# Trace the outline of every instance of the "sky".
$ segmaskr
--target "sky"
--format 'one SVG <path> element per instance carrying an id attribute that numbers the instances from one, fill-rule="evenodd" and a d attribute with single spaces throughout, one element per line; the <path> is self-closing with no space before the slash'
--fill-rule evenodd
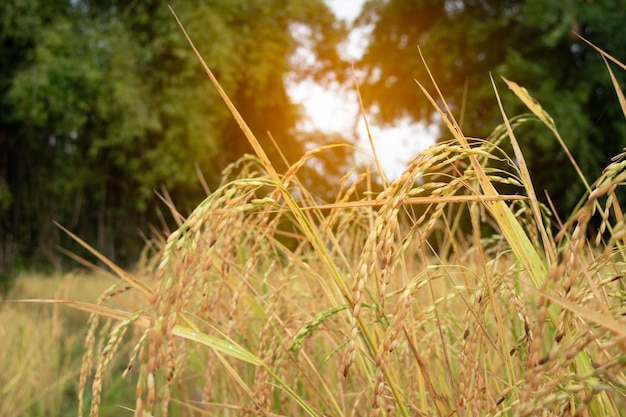
<path id="1" fill-rule="evenodd" d="M 307 81 L 290 86 L 289 93 L 293 99 L 304 107 L 307 115 L 303 128 L 308 129 L 316 128 L 324 132 L 338 132 L 348 137 L 353 137 L 353 128 L 358 122 L 356 132 L 357 145 L 366 155 L 372 155 L 365 124 L 359 110 L 358 98 L 354 88 L 342 89 L 337 85 L 323 86 Z M 420 151 L 432 144 L 437 133 L 437 127 L 402 119 L 392 127 L 383 128 L 372 124 L 372 120 L 368 119 L 376 152 L 388 179 L 392 180 L 399 176 L 406 167 L 407 162 Z M 337 16 L 350 24 L 358 15 L 365 0 L 327 0 L 325 1 Z M 345 59 L 357 59 L 364 49 L 365 39 L 363 33 L 353 32 L 347 44 L 340 47 Z M 407 80 L 407 86 L 417 87 L 411 80 Z M 366 161 L 368 156 L 358 156 L 360 162 Z M 354 70 L 358 73 L 358 68 Z"/>

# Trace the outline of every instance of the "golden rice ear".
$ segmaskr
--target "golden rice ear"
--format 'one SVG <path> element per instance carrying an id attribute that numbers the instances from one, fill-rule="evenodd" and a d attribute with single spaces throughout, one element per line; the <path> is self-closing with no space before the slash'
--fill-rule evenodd
<path id="1" fill-rule="evenodd" d="M 576 171 L 580 179 L 588 191 L 591 191 L 589 183 L 583 173 L 558 131 L 553 119 L 546 113 L 536 99 L 530 96 L 527 90 L 514 82 L 502 77 L 506 84 L 514 93 L 531 111 L 541 121 L 551 130 Z"/>

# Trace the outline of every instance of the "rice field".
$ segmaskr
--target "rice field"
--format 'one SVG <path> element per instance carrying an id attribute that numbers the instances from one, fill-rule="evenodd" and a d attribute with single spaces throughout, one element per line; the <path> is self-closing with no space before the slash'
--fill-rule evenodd
<path id="1" fill-rule="evenodd" d="M 40 343 L 37 335 L 53 334 L 61 321 L 56 315 L 70 307 L 91 313 L 81 341 L 82 363 L 44 360 L 16 373 L 23 380 L 37 380 L 26 399 L 15 397 L 17 408 L 44 389 L 59 390 L 66 385 L 60 381 L 44 383 L 39 378 L 57 372 L 77 383 L 77 415 L 101 415 L 111 403 L 107 393 L 120 390 L 121 380 L 129 395 L 116 397 L 117 415 L 236 416 L 626 416 L 626 335 L 624 277 L 626 263 L 624 218 L 617 196 L 626 177 L 626 154 L 616 155 L 596 181 L 586 184 L 587 192 L 569 218 L 559 221 L 539 202 L 513 128 L 530 120 L 542 120 L 568 152 L 551 119 L 522 87 L 509 80 L 504 81 L 527 106 L 530 114 L 503 120 L 488 139 L 467 141 L 441 97 L 430 97 L 434 107 L 444 118 L 451 138 L 417 154 L 401 176 L 375 193 L 371 185 L 381 179 L 378 170 L 349 172 L 341 179 L 334 204 L 321 204 L 298 180 L 298 170 L 317 152 L 332 152 L 332 146 L 313 150 L 283 173 L 278 173 L 209 70 L 205 68 L 257 154 L 243 159 L 225 170 L 222 184 L 185 219 L 170 207 L 180 227 L 156 244 L 160 251 L 133 274 L 108 263 L 119 279 L 86 302 L 63 292 L 43 297 L 75 301 L 21 306 L 40 313 L 35 319 L 44 328 L 9 337 L 16 352 L 55 351 L 75 342 L 64 333 Z M 513 147 L 515 159 L 503 150 L 505 141 Z M 3 386 L 16 393 L 9 375 Z M 617 87 L 625 114 L 626 104 Z"/>

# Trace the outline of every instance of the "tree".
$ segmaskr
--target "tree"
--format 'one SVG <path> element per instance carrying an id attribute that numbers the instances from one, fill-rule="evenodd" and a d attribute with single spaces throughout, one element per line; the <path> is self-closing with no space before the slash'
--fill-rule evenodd
<path id="1" fill-rule="evenodd" d="M 558 128 L 588 180 L 596 179 L 610 158 L 626 146 L 626 125 L 604 63 L 599 55 L 572 33 L 579 33 L 621 61 L 626 62 L 626 33 L 623 22 L 623 5 L 622 1 L 600 0 L 591 2 L 575 0 L 448 0 L 444 1 L 372 0 L 367 2 L 357 22 L 362 27 L 371 26 L 370 42 L 358 66 L 368 74 L 362 89 L 363 99 L 381 122 L 388 123 L 407 115 L 417 120 L 428 120 L 433 113 L 432 107 L 413 82 L 415 78 L 425 85 L 431 84 L 416 47 L 419 46 L 437 82 L 467 136 L 486 138 L 493 128 L 502 122 L 489 78 L 490 72 L 496 80 L 504 76 L 527 88 L 555 120 Z M 530 168 L 536 190 L 541 197 L 546 189 L 557 206 L 558 214 L 567 215 L 585 190 L 556 141 L 545 127 L 535 123 L 522 126 L 518 137 Z M 497 82 L 509 116 L 528 111 Z M 626 74 L 615 71 L 623 86 L 626 81 Z"/>
<path id="2" fill-rule="evenodd" d="M 195 166 L 199 167 L 211 186 L 218 184 L 221 169 L 251 150 L 230 115 L 217 96 L 164 1 L 17 0 L 0 5 L 0 33 L 2 68 L 0 87 L 0 223 L 3 229 L 1 268 L 7 269 L 13 262 L 37 259 L 46 263 L 56 263 L 56 244 L 72 248 L 50 221 L 57 220 L 111 258 L 131 263 L 142 245 L 137 228 L 156 219 L 154 190 L 166 186 L 181 212 L 189 212 L 203 197 Z M 329 76 L 342 65 L 335 49 L 345 30 L 321 0 L 302 2 L 291 0 L 245 0 L 206 2 L 199 1 L 169 1 L 203 54 L 204 58 L 279 167 L 283 163 L 266 135 L 269 130 L 291 163 L 304 153 L 304 144 L 296 139 L 299 111 L 286 94 L 285 76 L 294 70 L 290 58 L 300 45 L 292 30 L 295 24 L 307 28 L 306 40 L 316 55 L 317 67 L 299 69 L 301 75 Z"/>

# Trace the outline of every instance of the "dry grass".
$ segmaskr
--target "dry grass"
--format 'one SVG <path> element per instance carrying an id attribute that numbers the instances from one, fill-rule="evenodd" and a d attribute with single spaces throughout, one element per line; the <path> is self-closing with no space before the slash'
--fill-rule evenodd
<path id="1" fill-rule="evenodd" d="M 52 416 L 75 415 L 77 403 L 77 382 L 80 371 L 83 348 L 85 320 L 89 317 L 86 313 L 57 306 L 3 302 L 0 306 L 0 382 L 0 416 L 12 417 L 20 415 L 39 416 Z M 10 292 L 6 295 L 6 299 L 35 299 L 48 298 L 93 301 L 111 283 L 105 277 L 74 273 L 65 275 L 45 276 L 25 274 L 19 276 Z M 129 308 L 133 303 L 127 302 L 117 307 Z"/>
<path id="2" fill-rule="evenodd" d="M 136 380 L 134 415 L 275 415 L 348 416 L 383 415 L 424 416 L 477 415 L 609 416 L 626 415 L 626 323 L 624 317 L 624 221 L 615 193 L 626 177 L 624 154 L 615 158 L 556 236 L 552 236 L 547 210 L 538 203 L 512 129 L 526 118 L 508 119 L 485 140 L 467 140 L 448 111 L 435 107 L 446 119 L 452 140 L 427 149 L 413 159 L 405 173 L 377 196 L 363 191 L 372 180 L 369 173 L 360 174 L 351 184 L 346 177 L 334 204 L 322 206 L 297 181 L 298 168 L 313 154 L 307 154 L 285 174 L 278 174 L 233 106 L 220 90 L 257 154 L 226 170 L 222 186 L 208 197 L 164 242 L 158 264 L 148 268 L 143 280 L 119 270 L 121 287 L 127 285 L 138 297 L 133 308 L 115 307 L 117 288 L 105 293 L 96 305 L 73 303 L 74 307 L 93 312 L 86 350 L 98 355 L 85 357 L 81 389 L 93 380 L 90 415 L 98 415 L 105 374 L 127 328 L 140 327 L 126 373 Z M 507 82 L 535 116 L 549 125 L 551 120 L 525 90 Z M 517 165 L 498 147 L 504 140 L 513 142 Z M 100 331 L 97 322 L 103 315 L 117 319 L 117 324 Z M 500 195 L 499 184 L 516 187 L 517 196 Z M 600 229 L 591 230 L 591 219 L 599 219 Z M 469 218 L 469 233 L 460 225 Z"/>
<path id="3" fill-rule="evenodd" d="M 300 195 L 298 206 L 322 245 L 321 255 L 298 228 L 291 211 L 257 162 L 244 164 L 185 221 L 167 240 L 159 266 L 154 268 L 154 292 L 148 308 L 121 322 L 124 327 L 134 321 L 146 329 L 131 368 L 137 380 L 137 415 L 220 415 L 521 415 L 618 415 L 625 408 L 623 290 L 624 258 L 616 232 L 615 199 L 610 197 L 603 204 L 606 227 L 613 229 L 612 239 L 598 246 L 583 237 L 600 196 L 612 193 L 620 181 L 622 160 L 616 160 L 569 226 L 554 241 L 558 255 L 552 264 L 539 251 L 548 273 L 538 288 L 501 234 L 483 235 L 481 224 L 490 214 L 482 201 L 450 203 L 450 199 L 480 195 L 470 156 L 474 154 L 484 167 L 498 152 L 489 141 L 469 150 L 449 142 L 430 148 L 414 160 L 409 170 L 380 196 L 363 207 L 345 200 L 341 194 L 333 208 L 320 210 L 294 179 L 289 187 L 291 195 Z M 536 236 L 535 248 L 542 248 L 528 201 L 518 199 L 507 205 L 523 222 L 527 236 Z M 454 226 L 457 214 L 448 208 L 467 204 L 474 229 L 467 239 Z M 402 203 L 426 187 L 443 201 L 411 208 Z M 103 366 L 115 349 L 120 328 L 103 336 Z M 327 264 L 332 263 L 349 291 L 347 295 L 328 275 Z M 427 182 L 434 168 L 438 177 L 448 169 L 449 182 Z M 411 180 L 418 172 L 426 181 L 422 186 Z M 286 224 L 294 225 L 285 244 Z"/>

